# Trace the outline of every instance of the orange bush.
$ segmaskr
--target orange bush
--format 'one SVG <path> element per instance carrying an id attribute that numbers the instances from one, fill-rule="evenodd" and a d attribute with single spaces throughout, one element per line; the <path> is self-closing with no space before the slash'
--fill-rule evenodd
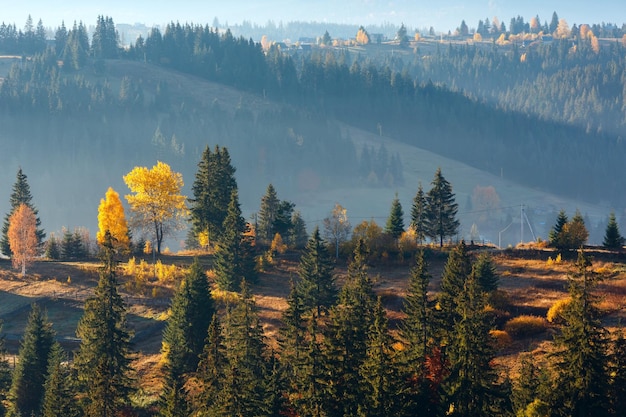
<path id="1" fill-rule="evenodd" d="M 504 327 L 507 333 L 514 337 L 525 337 L 544 332 L 547 327 L 547 322 L 545 318 L 539 316 L 527 315 L 522 315 L 509 320 Z"/>

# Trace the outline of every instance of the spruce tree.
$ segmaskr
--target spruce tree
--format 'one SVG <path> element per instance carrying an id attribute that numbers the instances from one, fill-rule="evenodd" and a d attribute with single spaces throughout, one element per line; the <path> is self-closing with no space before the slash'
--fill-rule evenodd
<path id="1" fill-rule="evenodd" d="M 520 353 L 519 358 L 520 365 L 519 374 L 513 386 L 511 397 L 512 408 L 516 415 L 525 416 L 528 409 L 534 407 L 549 407 L 549 398 L 552 391 L 550 378 L 545 367 L 538 365 L 530 353 Z"/>
<path id="2" fill-rule="evenodd" d="M 457 296 L 456 305 L 457 319 L 453 323 L 453 329 L 447 350 L 451 366 L 450 373 L 443 384 L 446 395 L 445 400 L 449 407 L 449 415 L 467 417 L 500 416 L 505 414 L 508 407 L 498 399 L 509 397 L 501 391 L 503 387 L 498 385 L 498 375 L 491 363 L 495 356 L 489 332 L 490 328 L 485 310 L 486 302 L 486 296 L 479 284 L 476 274 L 473 271 L 465 281 L 462 290 Z"/>
<path id="3" fill-rule="evenodd" d="M 268 367 L 263 329 L 259 321 L 257 308 L 247 283 L 244 279 L 241 284 L 241 297 L 237 304 L 226 313 L 223 329 L 223 339 L 226 355 L 226 365 L 224 369 L 223 385 L 217 399 L 216 405 L 223 416 L 267 416 L 270 408 L 267 399 L 269 389 L 267 385 Z"/>
<path id="4" fill-rule="evenodd" d="M 446 237 L 457 235 L 460 223 L 457 217 L 458 205 L 455 201 L 455 197 L 450 184 L 443 176 L 439 167 L 432 182 L 432 187 L 427 194 L 426 199 L 427 203 L 426 208 L 426 224 L 427 236 L 433 239 L 438 239 L 440 246 L 443 246 L 443 242 Z"/>
<path id="5" fill-rule="evenodd" d="M 215 146 L 213 153 L 207 145 L 202 155 L 192 188 L 193 198 L 189 198 L 193 236 L 198 239 L 202 233 L 206 234 L 206 242 L 210 244 L 219 239 L 223 231 L 222 227 L 227 214 L 227 210 L 233 191 L 237 190 L 237 183 L 235 177 L 235 169 L 232 165 L 229 153 L 226 147 Z"/>
<path id="6" fill-rule="evenodd" d="M 401 388 L 399 383 L 400 379 L 394 358 L 393 339 L 389 333 L 387 318 L 380 297 L 378 297 L 373 314 L 373 320 L 368 333 L 366 355 L 360 369 L 364 400 L 359 407 L 359 414 L 370 417 L 383 417 L 399 415 L 401 408 Z"/>
<path id="7" fill-rule="evenodd" d="M 367 271 L 366 260 L 368 252 L 363 240 L 359 240 L 354 252 L 353 259 L 349 265 L 346 281 L 340 293 L 338 303 L 331 310 L 330 321 L 326 334 L 326 363 L 328 379 L 326 382 L 332 414 L 341 415 L 356 415 L 358 411 L 360 402 L 364 394 L 359 371 L 366 358 L 368 332 L 373 320 L 372 315 L 375 304 L 375 298 L 370 277 Z"/>
<path id="8" fill-rule="evenodd" d="M 12 383 L 9 395 L 12 416 L 22 415 L 26 416 L 40 414 L 45 390 L 44 386 L 48 373 L 48 360 L 54 341 L 54 333 L 45 313 L 43 313 L 37 304 L 33 303 L 24 334 L 19 354 L 19 359 L 13 373 Z"/>
<path id="9" fill-rule="evenodd" d="M 387 220 L 385 228 L 385 232 L 391 236 L 396 240 L 401 236 L 404 231 L 404 222 L 403 218 L 404 214 L 401 204 L 396 193 L 396 195 L 391 206 L 390 214 Z"/>
<path id="10" fill-rule="evenodd" d="M 200 386 L 199 391 L 197 404 L 194 410 L 205 415 L 218 415 L 219 411 L 219 404 L 218 399 L 222 392 L 224 380 L 224 373 L 226 365 L 226 355 L 219 315 L 214 314 L 209 328 L 205 344 L 200 359 L 196 376 Z"/>
<path id="11" fill-rule="evenodd" d="M 337 291 L 333 274 L 333 265 L 325 242 L 320 236 L 319 229 L 316 227 L 301 257 L 298 272 L 300 279 L 297 285 L 298 291 L 302 297 L 305 308 L 309 311 L 313 310 L 314 317 L 318 318 L 330 308 L 335 303 L 337 296 Z"/>
<path id="12" fill-rule="evenodd" d="M 129 405 L 129 396 L 133 390 L 133 381 L 130 375 L 131 370 L 130 363 L 131 359 L 130 342 L 131 335 L 126 322 L 126 307 L 117 289 L 116 263 L 110 234 L 107 232 L 102 248 L 102 263 L 99 280 L 94 296 L 85 301 L 84 312 L 77 326 L 77 336 L 81 341 L 79 349 L 74 359 L 84 414 L 96 416 L 112 417 Z"/>
<path id="13" fill-rule="evenodd" d="M 559 213 L 555 224 L 549 233 L 549 242 L 551 246 L 555 247 L 560 248 L 564 247 L 564 240 L 563 232 L 565 227 L 568 222 L 568 218 L 565 212 L 565 210 L 561 210 Z"/>
<path id="14" fill-rule="evenodd" d="M 422 186 L 421 181 L 418 186 L 418 190 L 415 197 L 414 196 L 411 212 L 411 226 L 414 230 L 416 239 L 418 244 L 422 244 L 425 240 L 427 235 L 427 216 L 427 201 Z"/>
<path id="15" fill-rule="evenodd" d="M 163 336 L 163 353 L 165 363 L 176 362 L 174 356 L 181 354 L 182 373 L 188 373 L 196 370 L 199 356 L 202 352 L 208 328 L 215 310 L 207 278 L 198 258 L 195 258 L 188 273 L 182 281 L 172 301 L 171 312 Z"/>
<path id="16" fill-rule="evenodd" d="M 292 228 L 290 234 L 291 238 L 290 243 L 293 247 L 297 249 L 301 249 L 305 247 L 308 240 L 308 235 L 306 229 L 306 224 L 299 211 L 295 211 L 292 216 L 291 223 Z"/>
<path id="17" fill-rule="evenodd" d="M 27 181 L 27 176 L 23 173 L 21 168 L 19 168 L 17 174 L 16 182 L 14 183 L 12 193 L 10 197 L 10 210 L 5 217 L 2 232 L 2 237 L 0 241 L 0 251 L 9 257 L 11 254 L 8 237 L 9 219 L 15 210 L 22 204 L 26 204 L 34 213 L 36 217 L 37 236 L 39 244 L 41 245 L 46 235 L 43 229 L 41 229 L 41 222 L 38 216 L 38 211 L 32 203 L 32 198 L 29 185 Z"/>
<path id="18" fill-rule="evenodd" d="M 4 334 L 0 334 L 0 416 L 4 416 L 6 412 L 5 406 L 6 394 L 10 387 L 11 383 L 11 369 L 8 361 L 6 357 L 7 351 L 6 351 Z M 1 333 L 3 324 L 0 320 L 0 333 Z"/>
<path id="19" fill-rule="evenodd" d="M 493 292 L 498 289 L 499 283 L 499 277 L 497 274 L 495 266 L 491 257 L 488 253 L 480 253 L 478 256 L 472 268 L 475 270 L 478 283 L 481 289 L 488 294 Z"/>
<path id="20" fill-rule="evenodd" d="M 281 363 L 285 372 L 287 379 L 291 386 L 297 385 L 303 374 L 302 370 L 303 366 L 306 344 L 305 345 L 307 326 L 304 318 L 305 310 L 302 298 L 298 292 L 295 284 L 292 280 L 290 283 L 291 288 L 287 300 L 287 307 L 283 313 L 283 319 L 284 327 L 280 329 L 279 337 L 280 355 Z"/>
<path id="21" fill-rule="evenodd" d="M 423 249 L 416 254 L 416 265 L 411 270 L 403 310 L 406 316 L 400 326 L 400 335 L 405 346 L 400 355 L 399 359 L 403 371 L 402 379 L 405 383 L 404 396 L 404 410 L 410 414 L 417 415 L 426 413 L 434 414 L 433 404 L 438 401 L 430 401 L 429 396 L 431 390 L 426 379 L 426 368 L 425 363 L 431 349 L 434 328 L 433 317 L 434 306 L 428 295 L 428 288 L 431 277 L 428 271 L 428 266 Z"/>
<path id="22" fill-rule="evenodd" d="M 437 298 L 438 306 L 436 315 L 438 336 L 445 342 L 450 335 L 449 330 L 459 318 L 458 305 L 458 301 L 460 296 L 464 290 L 466 281 L 472 270 L 472 266 L 471 259 L 464 241 L 461 241 L 450 253 L 445 265 L 440 286 L 440 291 Z"/>
<path id="23" fill-rule="evenodd" d="M 555 343 L 559 350 L 554 354 L 555 366 L 558 372 L 556 399 L 556 406 L 560 415 L 579 416 L 599 416 L 608 415 L 609 403 L 608 345 L 607 330 L 601 325 L 600 312 L 597 306 L 597 298 L 593 293 L 599 278 L 590 268 L 592 263 L 581 249 L 576 263 L 576 272 L 568 277 L 569 285 L 570 302 L 563 312 L 565 323 L 560 333 L 555 336 Z"/>
<path id="24" fill-rule="evenodd" d="M 258 223 L 256 233 L 257 239 L 267 245 L 272 241 L 275 233 L 275 222 L 280 203 L 275 189 L 273 185 L 269 183 L 265 194 L 262 198 L 260 208 L 258 215 Z"/>
<path id="25" fill-rule="evenodd" d="M 611 408 L 610 410 L 612 415 L 619 415 L 619 413 L 626 409 L 626 339 L 624 336 L 624 329 L 622 328 L 617 332 L 617 336 L 612 342 L 610 358 L 610 393 L 609 397 L 611 401 Z"/>
<path id="26" fill-rule="evenodd" d="M 67 363 L 67 355 L 58 343 L 53 343 L 48 362 L 48 376 L 45 382 L 45 388 L 41 416 L 44 417 L 56 417 L 60 416 L 69 417 L 78 417 L 79 413 L 75 403 L 74 393 L 71 386 L 70 373 L 69 365 Z"/>
<path id="27" fill-rule="evenodd" d="M 254 248 L 248 225 L 241 215 L 237 191 L 233 191 L 228 208 L 228 213 L 223 225 L 223 232 L 219 240 L 215 255 L 214 266 L 216 277 L 216 283 L 220 289 L 228 291 L 238 291 L 238 286 L 242 279 L 252 282 L 256 281 L 257 275 L 255 267 Z"/>
<path id="28" fill-rule="evenodd" d="M 604 239 L 602 244 L 604 248 L 613 250 L 620 249 L 623 247 L 625 239 L 620 233 L 619 229 L 614 212 L 611 212 L 610 214 L 608 223 L 606 227 Z"/>
<path id="29" fill-rule="evenodd" d="M 171 313 L 164 332 L 162 352 L 163 358 L 164 384 L 161 399 L 161 415 L 170 417 L 187 415 L 187 393 L 184 387 L 187 375 L 197 369 L 199 359 L 204 347 L 207 330 L 214 314 L 214 308 L 206 276 L 197 257 L 191 266 L 190 271 L 183 280 L 172 301 Z"/>

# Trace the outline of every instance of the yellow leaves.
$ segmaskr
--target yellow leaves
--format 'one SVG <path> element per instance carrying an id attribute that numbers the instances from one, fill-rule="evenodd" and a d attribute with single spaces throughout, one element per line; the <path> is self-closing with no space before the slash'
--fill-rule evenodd
<path id="1" fill-rule="evenodd" d="M 130 205 L 132 210 L 155 220 L 161 221 L 172 218 L 185 216 L 187 212 L 185 202 L 187 197 L 180 195 L 183 185 L 182 174 L 173 172 L 168 164 L 158 161 L 156 165 L 151 169 L 144 167 L 136 167 L 123 178 L 133 195 L 127 195 L 126 198 Z"/>
<path id="2" fill-rule="evenodd" d="M 102 245 L 106 231 L 108 230 L 114 240 L 114 245 L 119 248 L 127 250 L 129 246 L 128 227 L 126 220 L 123 206 L 118 193 L 110 187 L 105 194 L 105 198 L 101 200 L 98 210 L 98 223 L 99 229 L 96 235 L 97 242 Z"/>
<path id="3" fill-rule="evenodd" d="M 164 233 L 167 234 L 172 228 L 176 229 L 182 226 L 183 221 L 188 215 L 188 210 L 186 206 L 186 197 L 180 194 L 184 184 L 182 174 L 173 171 L 168 164 L 159 161 L 151 170 L 145 167 L 136 167 L 123 178 L 125 182 L 133 194 L 125 196 L 130 206 L 133 216 L 133 224 L 145 229 L 153 228 L 157 245 L 157 251 L 159 252 Z"/>

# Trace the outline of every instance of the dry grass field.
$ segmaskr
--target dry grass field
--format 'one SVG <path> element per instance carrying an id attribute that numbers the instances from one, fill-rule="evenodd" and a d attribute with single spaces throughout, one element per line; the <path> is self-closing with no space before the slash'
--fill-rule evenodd
<path id="1" fill-rule="evenodd" d="M 24 279 L 13 269 L 8 261 L 2 260 L 0 264 L 0 315 L 9 353 L 16 355 L 32 302 L 36 302 L 45 309 L 61 343 L 70 351 L 79 345 L 74 331 L 81 316 L 84 300 L 92 294 L 98 278 L 98 262 L 63 262 L 41 261 L 34 263 Z M 559 260 L 556 252 L 540 250 L 507 250 L 493 252 L 493 257 L 500 279 L 500 290 L 494 315 L 499 330 L 504 330 L 506 321 L 519 316 L 533 316 L 545 318 L 548 310 L 555 302 L 567 297 L 567 276 L 572 273 L 576 254 L 566 254 Z M 144 402 L 157 397 L 159 390 L 159 349 L 170 298 L 178 280 L 149 276 L 141 289 L 129 285 L 136 279 L 126 274 L 126 264 L 120 264 L 120 290 L 128 305 L 128 322 L 134 333 L 135 368 L 142 384 L 141 397 Z M 269 344 L 274 346 L 290 286 L 290 280 L 297 277 L 298 254 L 290 253 L 276 259 L 275 264 L 261 275 L 253 290 Z M 626 318 L 626 256 L 593 250 L 593 271 L 605 277 L 598 288 L 605 326 L 614 331 Z M 379 266 L 371 266 L 369 271 L 377 294 L 381 296 L 386 306 L 392 329 L 403 318 L 402 303 L 405 295 L 411 260 Z M 549 350 L 555 327 L 546 321 L 546 326 L 537 333 L 507 336 L 498 353 L 497 363 L 514 370 L 520 353 L 526 351 L 543 352 Z M 433 249 L 428 256 L 432 295 L 436 293 L 446 259 L 446 254 Z M 162 263 L 176 266 L 179 276 L 192 261 L 192 256 L 165 256 Z M 346 264 L 341 262 L 336 267 L 337 281 L 340 286 L 346 274 Z M 202 257 L 203 264 L 208 265 L 210 258 Z"/>

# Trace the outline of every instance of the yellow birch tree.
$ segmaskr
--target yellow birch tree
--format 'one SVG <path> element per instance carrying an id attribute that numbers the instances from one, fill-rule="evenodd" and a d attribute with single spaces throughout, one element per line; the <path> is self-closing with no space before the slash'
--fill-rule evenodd
<path id="1" fill-rule="evenodd" d="M 123 178 L 125 182 L 133 194 L 125 196 L 130 206 L 131 212 L 131 223 L 133 227 L 153 232 L 157 253 L 161 254 L 161 245 L 165 236 L 183 227 L 184 220 L 189 213 L 185 203 L 187 198 L 181 194 L 183 183 L 182 174 L 173 171 L 168 164 L 159 161 L 151 170 L 146 167 L 136 167 Z"/>
<path id="2" fill-rule="evenodd" d="M 123 206 L 118 193 L 113 188 L 109 187 L 105 195 L 105 199 L 101 199 L 98 209 L 98 223 L 99 229 L 95 236 L 99 245 L 104 244 L 106 231 L 108 230 L 111 236 L 115 248 L 124 251 L 129 250 L 129 242 L 128 227 Z"/>
<path id="3" fill-rule="evenodd" d="M 12 263 L 14 268 L 21 268 L 21 274 L 25 277 L 26 267 L 38 253 L 37 220 L 33 210 L 25 204 L 21 204 L 9 218 L 8 238 L 12 256 Z"/>

